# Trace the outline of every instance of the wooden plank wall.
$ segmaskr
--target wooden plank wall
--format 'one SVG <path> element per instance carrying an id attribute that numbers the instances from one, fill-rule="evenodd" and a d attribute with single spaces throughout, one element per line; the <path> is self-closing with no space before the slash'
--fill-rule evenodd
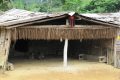
<path id="1" fill-rule="evenodd" d="M 5 37 L 6 33 L 5 35 L 5 29 L 0 29 L 0 66 L 3 66 L 4 64 L 4 60 L 5 50 L 4 45 L 5 41 Z"/>
<path id="2" fill-rule="evenodd" d="M 9 49 L 11 41 L 11 31 L 10 30 L 0 29 L 0 66 L 2 66 L 2 68 L 5 72 L 6 66 L 6 65 L 9 53 Z"/>
<path id="3" fill-rule="evenodd" d="M 107 64 L 113 65 L 114 61 L 114 39 L 105 39 L 107 40 L 102 40 L 101 42 L 101 46 L 105 49 L 107 54 L 106 53 L 107 57 Z"/>
<path id="4" fill-rule="evenodd" d="M 116 62 L 115 60 L 116 64 L 115 62 L 115 67 L 120 68 L 120 32 L 117 37 L 115 47 L 116 45 Z"/>

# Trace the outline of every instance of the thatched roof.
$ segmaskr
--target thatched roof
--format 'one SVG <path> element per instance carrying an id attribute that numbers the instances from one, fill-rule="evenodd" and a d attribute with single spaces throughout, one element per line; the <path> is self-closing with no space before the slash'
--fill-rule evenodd
<path id="1" fill-rule="evenodd" d="M 18 9 L 14 9 L 7 11 L 2 15 L 0 17 L 0 26 L 3 27 L 8 27 L 10 28 L 17 27 L 25 25 L 34 24 L 32 23 L 40 22 L 38 23 L 43 22 L 49 20 L 58 19 L 56 18 L 61 18 L 69 16 L 69 13 L 57 13 L 51 14 L 38 12 L 34 12 Z M 92 18 L 89 16 L 87 16 L 80 14 L 75 13 L 74 15 L 77 17 L 79 17 L 81 20 L 81 18 L 85 20 L 101 24 L 105 25 L 116 26 L 114 27 L 119 27 L 119 25 L 114 23 L 109 22 L 100 20 L 93 18 Z"/>
<path id="2" fill-rule="evenodd" d="M 13 25 L 16 25 L 22 23 L 34 21 L 47 18 L 49 17 L 50 18 L 60 16 L 65 15 L 65 13 L 57 14 L 52 14 L 37 12 L 33 12 L 25 10 L 17 9 L 12 9 L 8 11 L 7 11 L 2 15 L 0 17 L 0 26 L 5 26 L 5 27 Z"/>
<path id="3" fill-rule="evenodd" d="M 0 10 L 0 15 L 3 15 L 5 13 L 1 11 Z"/>
<path id="4" fill-rule="evenodd" d="M 99 20 L 111 23 L 118 24 L 120 25 L 120 12 L 116 12 L 118 13 L 94 13 L 82 14 L 84 16 L 93 18 Z"/>
<path id="5" fill-rule="evenodd" d="M 57 39 L 57 40 L 62 38 L 63 39 L 69 39 L 73 40 L 78 39 L 108 39 L 115 38 L 117 34 L 117 32 L 119 28 L 119 24 L 117 24 L 113 22 L 106 21 L 94 18 L 90 16 L 87 16 L 83 14 L 74 13 L 58 13 L 50 14 L 48 13 L 34 12 L 23 10 L 17 9 L 13 9 L 4 13 L 4 14 L 0 16 L 0 27 L 2 28 L 11 29 L 12 31 L 12 38 L 13 40 L 20 39 L 28 39 L 32 40 L 45 39 Z M 76 23 L 74 27 L 70 27 L 69 23 L 67 26 L 67 20 L 69 19 L 70 15 L 73 15 L 75 18 L 75 23 Z M 57 21 L 57 25 L 56 23 Z"/>

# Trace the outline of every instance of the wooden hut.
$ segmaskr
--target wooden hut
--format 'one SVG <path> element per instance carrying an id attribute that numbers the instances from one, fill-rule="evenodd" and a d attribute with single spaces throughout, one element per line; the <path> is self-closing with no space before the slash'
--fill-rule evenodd
<path id="1" fill-rule="evenodd" d="M 87 40 L 91 40 L 88 42 L 92 41 L 94 44 L 99 43 L 99 51 L 96 51 L 96 53 L 98 53 L 102 54 L 103 50 L 106 49 L 107 64 L 114 64 L 115 67 L 120 67 L 116 64 L 118 64 L 117 59 L 116 47 L 115 42 L 116 44 L 116 39 L 119 27 L 119 25 L 117 24 L 112 23 L 99 20 L 75 13 L 74 12 L 68 13 L 51 14 L 35 12 L 26 11 L 26 10 L 13 9 L 6 12 L 2 15 L 0 17 L 0 65 L 5 71 L 7 60 L 8 62 L 8 58 L 11 42 L 13 41 L 14 43 L 14 41 L 22 39 L 23 40 L 62 40 L 66 43 L 64 43 L 63 54 L 63 60 L 64 66 L 67 66 L 67 59 L 68 45 L 70 40 L 80 40 L 78 41 L 86 40 L 86 46 L 87 44 Z M 95 49 L 96 48 L 92 49 L 95 50 Z"/>

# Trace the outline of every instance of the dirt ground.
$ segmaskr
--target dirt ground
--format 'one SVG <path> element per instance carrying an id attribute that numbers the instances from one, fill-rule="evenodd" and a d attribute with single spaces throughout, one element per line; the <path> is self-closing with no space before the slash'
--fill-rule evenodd
<path id="1" fill-rule="evenodd" d="M 4 74 L 0 74 L 0 80 L 120 80 L 120 69 L 117 69 L 110 65 L 108 65 L 103 63 L 93 62 L 82 61 L 74 60 L 69 60 L 68 64 L 68 68 L 67 66 L 66 68 L 62 66 L 62 62 L 61 58 L 60 60 L 53 59 L 51 60 L 23 60 L 21 61 L 17 60 L 14 62 L 13 62 L 15 65 L 15 70 L 13 71 L 8 71 Z"/>

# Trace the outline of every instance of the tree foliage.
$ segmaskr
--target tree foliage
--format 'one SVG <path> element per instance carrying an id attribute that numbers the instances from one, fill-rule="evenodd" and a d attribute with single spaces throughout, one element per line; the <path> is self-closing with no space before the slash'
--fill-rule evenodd
<path id="1" fill-rule="evenodd" d="M 63 9 L 66 11 L 72 11 L 79 12 L 81 9 L 81 5 L 80 7 L 81 3 L 81 0 L 65 0 L 65 2 L 63 6 Z"/>
<path id="2" fill-rule="evenodd" d="M 89 3 L 90 4 L 86 6 L 85 9 L 86 10 L 89 12 L 116 12 L 120 10 L 120 6 L 119 3 L 120 5 L 120 0 L 93 0 Z"/>
<path id="3" fill-rule="evenodd" d="M 4 11 L 9 9 L 11 8 L 15 8 L 24 9 L 32 11 L 47 12 L 55 12 L 70 11 L 74 11 L 80 13 L 90 13 L 97 12 L 95 13 L 111 12 L 116 12 L 120 10 L 120 0 L 0 0 L 0 10 Z"/>
<path id="4" fill-rule="evenodd" d="M 1 11 L 5 11 L 11 8 L 10 1 L 11 0 L 0 0 L 0 9 Z"/>

